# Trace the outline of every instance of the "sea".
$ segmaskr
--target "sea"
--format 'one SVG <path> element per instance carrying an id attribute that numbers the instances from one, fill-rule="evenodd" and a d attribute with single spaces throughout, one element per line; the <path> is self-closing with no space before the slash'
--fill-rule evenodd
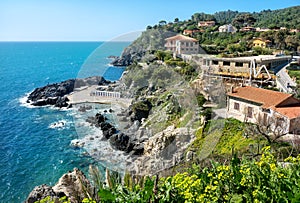
<path id="1" fill-rule="evenodd" d="M 62 175 L 76 167 L 87 173 L 90 164 L 98 165 L 99 161 L 85 153 L 85 149 L 72 146 L 71 142 L 80 138 L 80 125 L 75 126 L 74 117 L 76 117 L 74 110 L 59 109 L 51 107 L 44 107 L 34 108 L 26 104 L 26 95 L 38 87 L 72 78 L 82 78 L 97 75 L 103 75 L 105 79 L 114 81 L 120 79 L 125 67 L 116 67 L 109 65 L 111 55 L 120 55 L 122 51 L 131 42 L 0 42 L 0 165 L 0 203 L 24 202 L 29 193 L 35 186 L 43 184 L 54 185 Z"/>

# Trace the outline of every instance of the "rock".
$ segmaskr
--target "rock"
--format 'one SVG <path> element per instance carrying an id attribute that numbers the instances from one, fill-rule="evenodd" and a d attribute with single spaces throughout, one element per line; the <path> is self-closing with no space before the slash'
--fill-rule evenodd
<path id="1" fill-rule="evenodd" d="M 68 105 L 68 103 L 66 103 L 70 100 L 65 96 L 61 97 L 58 97 L 58 98 L 55 105 L 53 106 L 61 108 L 63 107 L 67 107 Z"/>
<path id="2" fill-rule="evenodd" d="M 49 186 L 44 184 L 44 185 L 37 186 L 31 191 L 26 200 L 25 203 L 35 203 L 35 202 L 45 198 L 49 196 L 50 196 L 51 200 L 53 198 L 57 198 L 57 196 L 55 192 L 53 191 L 52 187 Z"/>
<path id="3" fill-rule="evenodd" d="M 102 124 L 101 123 L 106 121 L 107 120 L 108 120 L 106 117 L 99 113 L 98 112 L 95 116 L 95 119 L 98 124 Z"/>
<path id="4" fill-rule="evenodd" d="M 124 134 L 125 133 L 117 133 L 119 134 L 115 134 L 111 136 L 109 140 L 111 145 L 112 145 L 112 147 L 118 150 L 124 151 L 128 151 L 129 149 L 129 140 L 130 140 L 129 136 Z"/>
<path id="5" fill-rule="evenodd" d="M 35 101 L 31 104 L 34 106 L 43 106 L 47 105 L 47 103 L 46 99 L 40 99 Z"/>
<path id="6" fill-rule="evenodd" d="M 128 66 L 132 64 L 134 60 L 138 61 L 145 55 L 146 51 L 147 50 L 140 50 L 136 51 L 129 48 L 125 48 L 120 57 L 115 57 L 111 63 L 114 66 Z"/>
<path id="7" fill-rule="evenodd" d="M 37 88 L 32 92 L 29 95 L 27 101 L 29 103 L 31 102 L 33 106 L 38 106 L 53 105 L 60 108 L 63 107 L 71 107 L 67 104 L 68 100 L 66 96 L 67 95 L 74 91 L 74 88 L 79 88 L 84 86 L 99 85 L 108 85 L 112 82 L 106 80 L 101 76 L 92 76 L 94 77 L 90 77 L 82 79 L 71 79 L 58 83 L 49 84 L 43 87 Z"/>
<path id="8" fill-rule="evenodd" d="M 162 157 L 166 159 L 169 159 L 181 150 L 183 150 L 187 147 L 190 142 L 191 138 L 191 136 L 194 132 L 193 131 L 188 129 L 189 128 L 176 128 L 172 125 L 167 128 L 163 131 L 156 134 L 148 139 L 145 143 L 145 154 L 151 156 L 158 156 Z"/>
<path id="9" fill-rule="evenodd" d="M 96 194 L 94 194 L 94 189 L 89 181 L 83 173 L 83 172 L 76 168 L 73 169 L 75 170 L 69 172 L 65 174 L 61 177 L 56 185 L 52 187 L 51 186 L 43 185 L 35 187 L 32 192 L 31 191 L 25 202 L 26 203 L 33 203 L 42 199 L 49 196 L 53 200 L 58 199 L 65 196 L 73 203 L 77 203 L 82 202 L 83 199 L 87 197 L 92 197 Z"/>
<path id="10" fill-rule="evenodd" d="M 92 187 L 90 182 L 89 181 L 83 173 L 83 172 L 76 168 L 74 168 L 72 172 L 69 172 L 61 177 L 58 182 L 53 188 L 56 194 L 62 193 L 66 195 L 70 200 L 72 202 L 76 202 L 74 203 L 81 202 L 86 196 L 87 198 L 88 194 L 93 197 L 93 187 Z"/>
<path id="11" fill-rule="evenodd" d="M 117 132 L 116 128 L 109 123 L 107 122 L 102 122 L 100 125 L 100 127 L 103 133 L 103 136 L 107 139 L 108 139 Z"/>

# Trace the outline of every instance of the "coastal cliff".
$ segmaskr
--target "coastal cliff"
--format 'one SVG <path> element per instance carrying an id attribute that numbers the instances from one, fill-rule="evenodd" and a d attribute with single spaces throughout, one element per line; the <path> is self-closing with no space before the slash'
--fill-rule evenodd
<path id="1" fill-rule="evenodd" d="M 156 50 L 163 50 L 165 42 L 164 39 L 172 36 L 176 35 L 176 33 L 163 30 L 164 29 L 155 29 L 151 30 L 147 30 L 142 33 L 142 35 L 129 45 L 129 46 L 125 48 L 120 56 L 114 58 L 114 59 L 111 63 L 112 65 L 117 66 L 127 66 L 131 65 L 134 61 L 141 61 L 144 56 L 148 53 L 150 52 L 150 53 Z"/>
<path id="2" fill-rule="evenodd" d="M 74 170 L 69 172 L 65 174 L 59 179 L 58 183 L 54 186 L 43 185 L 37 186 L 31 191 L 26 200 L 25 203 L 34 203 L 43 199 L 47 198 L 57 201 L 61 198 L 65 197 L 69 199 L 73 203 L 80 203 L 85 197 L 89 197 L 94 195 L 94 191 L 92 186 L 90 182 L 83 173 L 83 172 L 76 168 Z"/>

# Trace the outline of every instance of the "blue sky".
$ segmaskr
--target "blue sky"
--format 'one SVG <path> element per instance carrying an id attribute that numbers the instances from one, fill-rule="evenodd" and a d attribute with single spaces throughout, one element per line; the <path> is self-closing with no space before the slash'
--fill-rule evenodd
<path id="1" fill-rule="evenodd" d="M 247 11 L 252 12 L 267 9 L 278 9 L 300 5 L 300 0 L 251 0 L 253 1 L 237 0 L 170 0 L 73 0 L 0 0 L 0 41 L 103 41 L 110 40 L 126 33 L 143 30 L 149 25 L 157 24 L 160 20 L 172 21 L 177 17 L 182 20 L 190 18 L 192 14 L 198 12 L 213 13 L 219 11 L 229 10 Z"/>

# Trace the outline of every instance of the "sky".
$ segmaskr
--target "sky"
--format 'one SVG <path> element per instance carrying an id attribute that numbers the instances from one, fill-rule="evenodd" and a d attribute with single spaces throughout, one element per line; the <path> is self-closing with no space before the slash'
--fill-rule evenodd
<path id="1" fill-rule="evenodd" d="M 239 0 L 161 0 L 61 0 L 0 0 L 0 41 L 107 41 L 115 39 L 128 33 L 145 30 L 146 26 L 156 24 L 161 20 L 173 22 L 176 17 L 182 20 L 189 19 L 194 13 L 201 12 L 212 14 L 219 11 L 233 10 L 251 12 L 258 12 L 265 9 L 269 9 L 273 10 L 300 5 L 300 0 L 251 0 L 253 1 Z M 127 39 L 125 36 L 121 39 Z"/>

